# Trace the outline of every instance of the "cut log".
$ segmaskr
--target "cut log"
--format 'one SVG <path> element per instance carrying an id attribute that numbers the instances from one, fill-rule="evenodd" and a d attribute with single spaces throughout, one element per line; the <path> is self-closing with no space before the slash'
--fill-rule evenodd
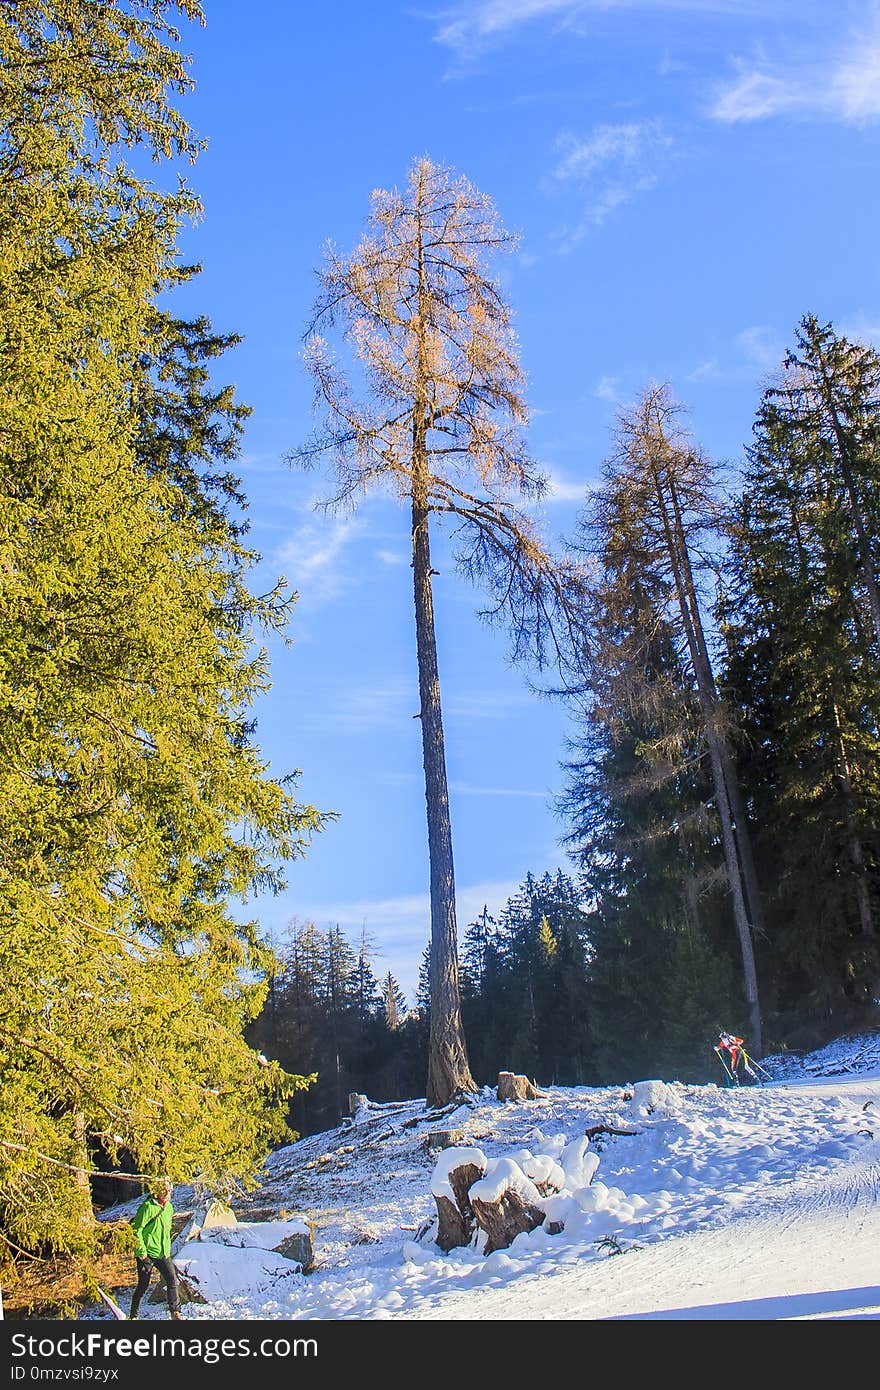
<path id="1" fill-rule="evenodd" d="M 470 1200 L 469 1191 L 474 1182 L 482 1176 L 483 1170 L 478 1164 L 465 1164 L 453 1170 L 449 1175 L 449 1184 L 453 1191 L 456 1204 L 460 1212 L 467 1218 L 473 1221 L 473 1210 Z"/>
<path id="2" fill-rule="evenodd" d="M 236 1215 L 230 1206 L 218 1198 L 213 1200 L 208 1204 L 202 1226 L 203 1230 L 234 1227 L 238 1224 Z"/>
<path id="3" fill-rule="evenodd" d="M 465 1137 L 463 1130 L 454 1129 L 448 1130 L 429 1131 L 423 1138 L 422 1144 L 425 1149 L 443 1150 L 451 1147 L 464 1145 Z"/>
<path id="4" fill-rule="evenodd" d="M 489 1201 L 474 1197 L 470 1199 L 476 1222 L 487 1235 L 484 1253 L 488 1255 L 499 1249 L 507 1248 L 518 1235 L 535 1229 L 544 1222 L 545 1214 L 543 1210 L 526 1201 L 514 1190 L 508 1189 L 497 1200 Z"/>
<path id="5" fill-rule="evenodd" d="M 541 1093 L 529 1080 L 526 1076 L 504 1071 L 499 1073 L 497 1087 L 497 1099 L 505 1101 L 516 1101 L 533 1100 L 541 1098 Z"/>
<path id="6" fill-rule="evenodd" d="M 432 1108 L 403 1122 L 400 1129 L 407 1129 L 440 1118 L 444 1115 L 448 1114 L 459 1107 L 458 1101 L 441 1108 Z"/>
<path id="7" fill-rule="evenodd" d="M 434 1195 L 438 1216 L 438 1231 L 435 1239 L 438 1246 L 446 1253 L 455 1248 L 469 1245 L 474 1234 L 475 1222 L 474 1212 L 468 1196 L 469 1189 L 482 1175 L 482 1169 L 474 1163 L 465 1163 L 448 1173 L 448 1185 L 452 1191 L 454 1200 L 447 1195 Z"/>

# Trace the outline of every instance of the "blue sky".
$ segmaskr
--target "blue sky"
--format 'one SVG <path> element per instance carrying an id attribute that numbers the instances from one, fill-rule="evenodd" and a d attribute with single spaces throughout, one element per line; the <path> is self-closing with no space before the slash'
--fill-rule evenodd
<path id="1" fill-rule="evenodd" d="M 315 512 L 323 478 L 293 473 L 283 459 L 311 430 L 311 388 L 300 353 L 326 241 L 349 251 L 360 238 L 373 189 L 401 184 L 416 156 L 450 165 L 490 196 L 520 244 L 496 267 L 514 314 L 532 413 L 530 449 L 552 481 L 542 518 L 549 542 L 571 534 L 585 494 L 608 449 L 616 412 L 653 380 L 667 381 L 689 410 L 691 430 L 712 456 L 734 465 L 748 439 L 759 393 L 807 311 L 864 340 L 880 342 L 877 228 L 880 209 L 880 4 L 775 0 L 479 0 L 437 6 L 339 0 L 324 7 L 287 0 L 206 0 L 207 26 L 184 34 L 197 87 L 184 109 L 209 148 L 187 176 L 204 203 L 204 219 L 184 235 L 184 254 L 204 265 L 201 277 L 177 297 L 178 308 L 209 313 L 218 328 L 244 335 L 224 367 L 252 409 L 239 470 L 250 501 L 251 540 L 264 557 L 253 583 L 284 575 L 300 593 L 288 648 L 272 643 L 273 690 L 258 705 L 258 740 L 275 774 L 301 768 L 300 796 L 340 816 L 290 870 L 288 892 L 255 908 L 277 941 L 291 916 L 372 934 L 379 976 L 391 969 L 411 996 L 428 931 L 427 856 L 406 513 L 388 499 L 370 498 L 353 519 Z M 530 693 L 525 673 L 509 666 L 504 638 L 478 622 L 479 597 L 456 577 L 439 541 L 435 589 L 461 929 L 486 902 L 496 911 L 527 873 L 568 866 L 553 803 L 562 786 L 566 712 Z"/>

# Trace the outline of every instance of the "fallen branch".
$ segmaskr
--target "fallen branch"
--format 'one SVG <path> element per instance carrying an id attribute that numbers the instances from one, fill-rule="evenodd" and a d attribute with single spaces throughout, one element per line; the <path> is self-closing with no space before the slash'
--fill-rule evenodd
<path id="1" fill-rule="evenodd" d="M 585 1131 L 586 1136 L 591 1139 L 597 1135 L 603 1133 L 614 1136 L 635 1136 L 642 1132 L 618 1129 L 602 1123 L 588 1128 Z"/>
<path id="2" fill-rule="evenodd" d="M 450 1113 L 459 1107 L 460 1102 L 457 1101 L 441 1109 L 434 1109 L 427 1111 L 422 1115 L 418 1115 L 404 1122 L 400 1128 L 407 1129 L 415 1126 L 419 1124 L 431 1121 Z"/>

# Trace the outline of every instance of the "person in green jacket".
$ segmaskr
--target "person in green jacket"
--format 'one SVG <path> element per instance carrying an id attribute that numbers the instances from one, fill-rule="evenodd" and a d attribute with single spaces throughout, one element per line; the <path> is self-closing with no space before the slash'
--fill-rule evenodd
<path id="1" fill-rule="evenodd" d="M 141 1203 L 132 1220 L 136 1238 L 135 1253 L 138 1276 L 129 1314 L 130 1319 L 137 1319 L 142 1299 L 149 1285 L 154 1267 L 158 1270 L 165 1284 L 170 1318 L 180 1319 L 179 1294 L 175 1268 L 170 1257 L 173 1210 L 171 1199 L 173 1189 L 171 1182 L 164 1178 L 157 1184 L 154 1195 L 147 1195 Z"/>

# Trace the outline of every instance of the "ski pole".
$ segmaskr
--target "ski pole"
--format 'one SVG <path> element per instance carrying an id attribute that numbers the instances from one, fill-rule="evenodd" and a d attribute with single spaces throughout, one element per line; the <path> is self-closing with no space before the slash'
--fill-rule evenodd
<path id="1" fill-rule="evenodd" d="M 730 1070 L 724 1060 L 718 1047 L 715 1047 L 714 1050 L 718 1056 L 720 1062 L 732 1086 L 738 1084 L 737 1079 Z"/>

